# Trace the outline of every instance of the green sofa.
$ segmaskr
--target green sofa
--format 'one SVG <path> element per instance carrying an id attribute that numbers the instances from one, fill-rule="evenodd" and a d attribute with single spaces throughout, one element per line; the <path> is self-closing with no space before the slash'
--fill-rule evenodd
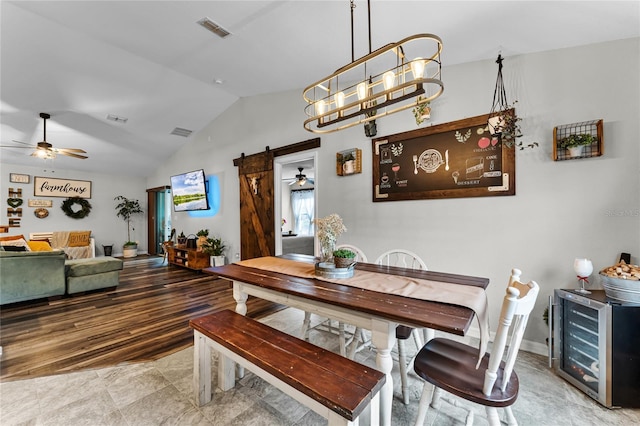
<path id="1" fill-rule="evenodd" d="M 0 305 L 54 296 L 64 295 L 66 290 L 65 283 L 65 253 L 61 251 L 36 251 L 22 252 L 0 251 Z"/>

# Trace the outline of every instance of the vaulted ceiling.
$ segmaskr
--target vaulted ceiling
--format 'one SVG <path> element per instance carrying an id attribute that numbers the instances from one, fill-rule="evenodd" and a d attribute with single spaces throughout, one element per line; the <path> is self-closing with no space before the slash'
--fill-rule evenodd
<path id="1" fill-rule="evenodd" d="M 350 1 L 1 1 L 0 59 L 1 145 L 13 145 L 12 139 L 35 144 L 43 139 L 43 124 L 39 112 L 52 114 L 47 124 L 47 141 L 57 148 L 80 148 L 86 150 L 90 159 L 82 160 L 59 156 L 54 160 L 57 168 L 146 176 L 239 98 L 280 91 L 300 89 L 351 61 Z M 373 1 L 371 5 L 372 49 L 416 33 L 434 33 L 444 41 L 443 66 L 495 58 L 499 52 L 507 56 L 640 36 L 640 7 L 638 1 L 552 1 Z M 366 1 L 357 0 L 355 12 L 355 58 L 368 54 Z M 1 148 L 0 162 L 37 166 L 43 161 L 30 156 L 31 150 Z M 232 34 L 222 39 L 195 23 L 206 16 Z M 191 137 L 171 135 L 174 128 L 192 130 Z M 109 114 L 129 119 L 124 123 L 107 120 Z"/>

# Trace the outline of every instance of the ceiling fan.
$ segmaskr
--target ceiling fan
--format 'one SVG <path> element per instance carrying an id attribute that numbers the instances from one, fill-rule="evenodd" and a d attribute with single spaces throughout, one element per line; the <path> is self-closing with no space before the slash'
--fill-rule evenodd
<path id="1" fill-rule="evenodd" d="M 308 181 L 310 184 L 314 184 L 314 180 L 310 178 L 307 178 L 305 174 L 301 172 L 305 169 L 301 167 L 299 167 L 298 166 L 299 174 L 295 175 L 295 179 L 290 183 L 289 184 L 290 186 L 296 184 L 299 186 L 304 186 Z"/>
<path id="2" fill-rule="evenodd" d="M 7 148 L 30 148 L 34 150 L 31 156 L 46 159 L 54 159 L 58 154 L 80 159 L 85 159 L 89 157 L 80 154 L 86 154 L 86 151 L 76 148 L 54 148 L 46 139 L 46 120 L 50 118 L 50 114 L 44 113 L 40 113 L 40 117 L 44 120 L 44 130 L 43 141 L 39 142 L 35 145 L 20 141 L 14 140 L 12 141 L 23 145 L 25 146 L 14 146 L 4 145 L 0 147 Z"/>

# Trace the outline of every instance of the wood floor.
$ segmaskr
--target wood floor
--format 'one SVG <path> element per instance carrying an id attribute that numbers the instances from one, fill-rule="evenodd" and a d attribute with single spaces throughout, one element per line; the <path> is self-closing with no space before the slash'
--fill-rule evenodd
<path id="1" fill-rule="evenodd" d="M 192 345 L 193 334 L 188 324 L 191 319 L 224 309 L 236 309 L 230 282 L 183 268 L 162 264 L 162 258 L 145 256 L 125 261 L 119 285 L 115 290 L 105 290 L 53 300 L 44 300 L 4 306 L 0 311 L 0 344 L 2 351 L 0 362 L 0 380 L 4 381 L 42 376 L 82 369 L 109 366 L 125 362 L 139 362 L 157 359 Z M 285 307 L 253 297 L 248 300 L 248 316 L 258 318 Z"/>

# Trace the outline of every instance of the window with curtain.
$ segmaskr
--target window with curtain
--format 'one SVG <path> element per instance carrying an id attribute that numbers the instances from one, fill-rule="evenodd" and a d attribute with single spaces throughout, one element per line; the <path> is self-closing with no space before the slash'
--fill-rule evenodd
<path id="1" fill-rule="evenodd" d="M 309 190 L 295 190 L 291 192 L 291 203 L 294 219 L 294 232 L 299 235 L 314 235 L 314 226 L 313 222 L 314 218 L 314 195 L 313 188 Z"/>

